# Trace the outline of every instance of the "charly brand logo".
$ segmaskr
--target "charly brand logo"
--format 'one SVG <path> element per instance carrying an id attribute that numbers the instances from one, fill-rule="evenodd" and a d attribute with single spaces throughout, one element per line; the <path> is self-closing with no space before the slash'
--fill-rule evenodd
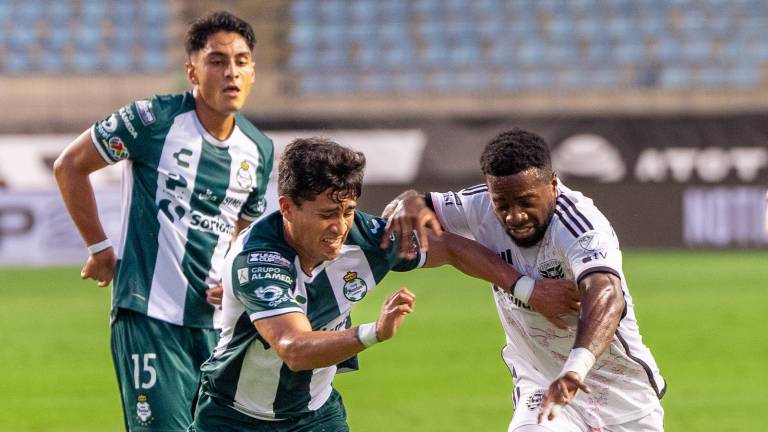
<path id="1" fill-rule="evenodd" d="M 101 121 L 101 126 L 106 132 L 111 133 L 115 132 L 117 130 L 118 124 L 117 118 L 114 113 L 110 117 L 105 120 Z"/>
<path id="2" fill-rule="evenodd" d="M 353 271 L 348 271 L 343 277 L 345 282 L 343 289 L 344 296 L 349 300 L 355 302 L 359 301 L 365 297 L 368 291 L 366 282 L 363 279 L 359 278 L 357 273 Z"/>
<path id="3" fill-rule="evenodd" d="M 581 134 L 571 136 L 562 141 L 552 152 L 552 162 L 553 168 L 561 177 L 566 178 L 572 177 L 593 179 L 599 182 L 607 183 L 620 182 L 625 176 L 626 168 L 619 151 L 613 144 L 603 137 L 593 134 Z"/>
<path id="4" fill-rule="evenodd" d="M 148 399 L 146 395 L 140 394 L 137 399 L 136 410 L 136 415 L 139 422 L 142 426 L 149 426 L 153 420 L 151 408 Z"/>
<path id="5" fill-rule="evenodd" d="M 240 285 L 244 285 L 245 284 L 249 281 L 249 270 L 246 266 L 246 268 L 241 268 L 237 270 L 238 282 L 239 280 Z"/>
<path id="6" fill-rule="evenodd" d="M 248 189 L 252 187 L 254 183 L 253 175 L 251 172 L 251 168 L 250 164 L 246 161 L 242 161 L 238 170 L 236 174 L 236 179 L 239 186 L 245 189 Z"/>

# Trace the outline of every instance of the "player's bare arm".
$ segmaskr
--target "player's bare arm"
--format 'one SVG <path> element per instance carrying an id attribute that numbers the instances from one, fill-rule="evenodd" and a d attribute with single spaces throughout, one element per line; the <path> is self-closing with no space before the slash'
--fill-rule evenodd
<path id="1" fill-rule="evenodd" d="M 357 327 L 339 331 L 313 331 L 306 315 L 294 312 L 254 322 L 256 329 L 292 371 L 299 371 L 331 366 L 343 361 L 364 350 L 366 346 Z M 381 342 L 393 338 L 407 314 L 412 313 L 415 305 L 415 296 L 406 288 L 401 288 L 386 299 L 383 305 L 379 318 L 375 324 L 375 342 Z"/>
<path id="2" fill-rule="evenodd" d="M 388 245 L 391 232 L 398 236 L 417 231 L 422 249 L 431 251 L 429 257 L 434 253 L 427 242 L 428 234 L 430 228 L 438 237 L 442 231 L 436 215 L 427 205 L 422 195 L 414 190 L 407 190 L 397 197 L 385 207 L 381 216 L 388 219 L 387 229 L 382 244 L 382 248 Z M 534 310 L 541 314 L 556 327 L 564 330 L 568 329 L 568 324 L 562 319 L 563 315 L 577 315 L 579 308 L 580 294 L 574 282 L 567 280 L 542 279 L 535 281 L 530 297 L 527 302 Z M 501 284 L 494 282 L 498 286 L 509 291 L 515 282 L 521 279 L 523 275 L 515 269 L 504 262 L 504 266 L 510 268 L 514 275 L 512 281 Z M 494 256 L 488 262 L 503 261 L 494 254 L 483 247 L 482 249 Z M 410 246 L 409 242 L 401 242 L 401 253 Z M 476 276 L 485 280 L 492 281 L 488 277 Z M 472 243 L 466 243 L 473 247 Z"/>
<path id="3" fill-rule="evenodd" d="M 562 405 L 569 403 L 579 390 L 589 393 L 590 389 L 583 382 L 586 374 L 596 359 L 608 348 L 616 332 L 625 304 L 619 278 L 611 273 L 595 272 L 585 277 L 578 286 L 583 296 L 576 337 L 572 353 L 573 361 L 570 356 L 563 373 L 551 383 L 540 408 L 539 423 L 545 418 L 550 420 L 554 419 Z"/>
<path id="4" fill-rule="evenodd" d="M 89 179 L 89 174 L 103 168 L 107 165 L 96 150 L 90 136 L 90 130 L 86 130 L 71 143 L 56 160 L 54 164 L 54 173 L 62 198 L 71 217 L 86 245 L 93 245 L 108 239 L 98 217 L 97 206 L 92 186 Z M 109 285 L 114 275 L 116 257 L 112 247 L 109 247 L 91 255 L 81 271 L 81 278 L 86 279 L 95 279 L 102 288 Z"/>

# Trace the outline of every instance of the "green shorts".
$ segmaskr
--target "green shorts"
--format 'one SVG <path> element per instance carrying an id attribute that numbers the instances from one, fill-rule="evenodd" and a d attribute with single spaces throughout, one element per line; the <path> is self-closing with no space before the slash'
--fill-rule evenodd
<path id="1" fill-rule="evenodd" d="M 340 394 L 334 389 L 328 400 L 321 408 L 300 417 L 278 421 L 262 421 L 246 415 L 226 405 L 216 398 L 206 394 L 201 391 L 195 414 L 194 423 L 189 427 L 188 432 L 349 432 L 349 427 L 346 421 L 346 412 Z"/>
<path id="2" fill-rule="evenodd" d="M 219 330 L 182 327 L 151 318 L 143 314 L 125 309 L 118 309 L 111 327 L 111 344 L 113 360 L 119 384 L 126 429 L 133 432 L 155 431 L 186 431 L 192 420 L 193 403 L 199 386 L 200 366 L 211 354 L 218 338 Z"/>

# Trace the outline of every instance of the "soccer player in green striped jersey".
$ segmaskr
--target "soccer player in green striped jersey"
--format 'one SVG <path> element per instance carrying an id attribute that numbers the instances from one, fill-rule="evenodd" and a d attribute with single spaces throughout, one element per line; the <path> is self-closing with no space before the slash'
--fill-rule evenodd
<path id="1" fill-rule="evenodd" d="M 80 275 L 98 281 L 99 286 L 107 286 L 114 279 L 112 318 L 112 353 L 120 387 L 126 428 L 133 431 L 184 431 L 191 421 L 192 407 L 199 381 L 199 367 L 210 354 L 218 338 L 221 270 L 224 256 L 233 236 L 263 212 L 265 191 L 273 162 L 273 143 L 240 114 L 254 79 L 253 47 L 256 39 L 250 25 L 227 12 L 216 12 L 194 21 L 186 34 L 185 47 L 189 58 L 185 69 L 193 90 L 182 94 L 158 96 L 129 103 L 79 136 L 56 161 L 55 172 L 64 202 L 91 254 Z M 91 172 L 124 160 L 125 173 L 123 185 L 123 232 L 114 249 L 101 226 L 88 176 Z"/>
<path id="2" fill-rule="evenodd" d="M 365 159 L 362 155 L 323 138 L 297 139 L 287 147 L 280 161 L 278 186 L 280 211 L 266 216 L 239 236 L 226 258 L 223 303 L 224 325 L 219 343 L 212 356 L 202 367 L 202 383 L 199 401 L 190 431 L 348 431 L 345 410 L 340 397 L 332 386 L 333 376 L 345 367 L 356 365 L 355 355 L 366 348 L 394 337 L 405 316 L 413 311 L 416 297 L 406 288 L 401 288 L 386 299 L 377 321 L 355 327 L 351 326 L 350 309 L 372 290 L 390 270 L 399 271 L 450 264 L 472 276 L 482 278 L 504 287 L 511 287 L 519 274 L 498 256 L 473 241 L 448 233 L 429 239 L 429 253 L 423 251 L 415 237 L 406 240 L 411 248 L 401 252 L 399 240 L 384 242 L 386 220 L 356 211 L 356 203 L 361 191 Z M 422 224 L 431 226 L 435 219 L 424 218 Z M 439 234 L 439 225 L 432 228 Z"/>

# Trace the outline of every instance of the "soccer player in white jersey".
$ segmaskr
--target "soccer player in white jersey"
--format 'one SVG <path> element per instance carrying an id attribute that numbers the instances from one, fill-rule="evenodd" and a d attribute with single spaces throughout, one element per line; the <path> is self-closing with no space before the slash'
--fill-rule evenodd
<path id="1" fill-rule="evenodd" d="M 507 342 L 502 354 L 516 383 L 513 398 L 515 410 L 508 432 L 545 431 L 566 431 L 647 432 L 663 430 L 663 411 L 660 401 L 666 390 L 666 384 L 649 349 L 642 342 L 631 298 L 622 269 L 622 257 L 617 237 L 608 221 L 588 197 L 566 187 L 552 170 L 548 145 L 539 135 L 517 128 L 500 134 L 489 142 L 480 159 L 486 183 L 457 192 L 419 194 L 414 191 L 404 192 L 391 206 L 400 208 L 390 219 L 394 232 L 410 232 L 417 215 L 432 207 L 443 230 L 475 239 L 504 258 L 523 274 L 513 287 L 513 295 L 494 288 L 494 297 Z M 525 301 L 535 280 L 543 278 L 573 280 L 582 292 L 579 316 L 564 316 L 572 330 L 564 330 L 553 325 Z"/>
<path id="2" fill-rule="evenodd" d="M 114 279 L 112 315 L 112 353 L 120 387 L 126 430 L 184 431 L 189 425 L 199 380 L 199 368 L 212 352 L 218 338 L 216 309 L 222 294 L 220 269 L 231 238 L 261 214 L 265 206 L 264 196 L 273 161 L 273 143 L 240 114 L 254 80 L 253 50 L 255 39 L 251 25 L 226 12 L 215 12 L 200 18 L 190 25 L 184 42 L 188 57 L 186 72 L 193 91 L 180 94 L 159 96 L 130 103 L 88 129 L 66 148 L 55 164 L 55 174 L 64 202 L 90 253 L 80 277 L 98 281 L 98 286 L 107 286 Z M 89 173 L 123 160 L 125 171 L 123 186 L 123 232 L 115 249 L 105 234 L 98 217 L 93 191 L 88 179 Z"/>
<path id="3" fill-rule="evenodd" d="M 224 325 L 221 339 L 212 357 L 202 366 L 201 393 L 190 432 L 228 431 L 255 432 L 348 431 L 343 403 L 331 384 L 335 375 L 344 366 L 355 366 L 355 355 L 372 345 L 393 338 L 406 315 L 413 312 L 415 297 L 407 288 L 400 288 L 386 300 L 377 321 L 352 327 L 349 311 L 391 271 L 405 271 L 448 263 L 471 275 L 508 288 L 520 274 L 492 252 L 473 241 L 447 233 L 431 239 L 429 254 L 422 253 L 411 232 L 406 238 L 411 253 L 401 254 L 398 241 L 390 241 L 385 249 L 381 247 L 387 221 L 355 210 L 361 190 L 365 160 L 363 155 L 324 139 L 308 138 L 295 140 L 282 155 L 278 171 L 279 211 L 266 216 L 238 237 L 226 258 L 223 305 Z"/>

